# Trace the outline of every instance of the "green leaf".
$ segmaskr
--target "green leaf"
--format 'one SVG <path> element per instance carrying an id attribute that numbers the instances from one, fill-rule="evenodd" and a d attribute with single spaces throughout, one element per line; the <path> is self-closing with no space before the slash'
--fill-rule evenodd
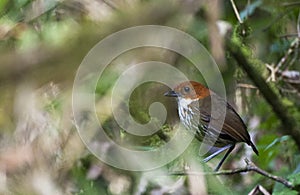
<path id="1" fill-rule="evenodd" d="M 297 191 L 289 189 L 290 188 L 285 188 L 279 191 L 275 190 L 275 188 L 272 194 L 275 195 L 288 195 L 286 194 L 291 195 L 296 195 L 299 193 Z"/>
<path id="2" fill-rule="evenodd" d="M 256 1 L 247 6 L 240 14 L 240 16 L 243 22 L 248 16 L 249 16 L 253 14 L 256 8 L 260 7 L 263 2 L 261 1 L 263 0 L 260 0 Z"/>
<path id="3" fill-rule="evenodd" d="M 277 138 L 271 143 L 266 147 L 264 151 L 266 151 L 271 148 L 275 146 L 275 145 L 284 141 L 285 141 L 289 140 L 290 136 L 286 135 L 287 136 L 283 136 L 279 138 Z"/>
<path id="4" fill-rule="evenodd" d="M 300 172 L 293 174 L 289 176 L 288 177 L 289 181 L 294 185 L 299 185 L 300 183 Z"/>
<path id="5" fill-rule="evenodd" d="M 5 8 L 7 4 L 8 0 L 1 0 L 0 3 L 0 15 L 2 13 Z"/>

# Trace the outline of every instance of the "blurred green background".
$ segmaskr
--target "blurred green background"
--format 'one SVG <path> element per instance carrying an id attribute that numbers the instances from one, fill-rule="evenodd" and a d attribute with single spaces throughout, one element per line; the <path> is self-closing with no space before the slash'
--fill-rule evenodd
<path id="1" fill-rule="evenodd" d="M 221 70 L 226 87 L 228 101 L 235 107 L 246 123 L 249 131 L 260 153 L 259 157 L 254 155 L 249 147 L 239 144 L 222 168 L 228 170 L 245 166 L 244 157 L 248 158 L 258 166 L 272 174 L 283 177 L 296 185 L 300 184 L 299 148 L 292 137 L 286 131 L 268 103 L 264 99 L 260 92 L 237 63 L 230 52 L 225 49 L 226 39 L 240 39 L 243 45 L 254 59 L 259 60 L 264 66 L 256 67 L 263 78 L 271 87 L 296 121 L 300 121 L 300 76 L 299 72 L 300 2 L 285 0 L 251 0 L 229 1 L 214 0 L 210 1 L 198 0 L 155 1 L 145 0 L 0 0 L 0 143 L 0 194 L 244 194 L 248 193 L 259 194 L 264 190 L 276 194 L 297 194 L 296 189 L 292 190 L 268 178 L 252 172 L 241 174 L 215 176 L 207 173 L 213 169 L 220 157 L 206 164 L 201 164 L 201 158 L 198 154 L 199 143 L 195 140 L 183 154 L 171 163 L 156 170 L 141 172 L 133 172 L 116 169 L 96 159 L 85 147 L 76 131 L 72 114 L 71 100 L 73 83 L 77 69 L 83 59 L 92 47 L 108 35 L 128 27 L 151 24 L 171 26 L 188 33 L 194 37 L 208 49 Z M 150 150 L 166 143 L 174 135 L 178 119 L 175 101 L 161 96 L 168 88 L 160 83 L 145 83 L 134 90 L 130 97 L 129 106 L 132 117 L 139 123 L 147 123 L 149 119 L 149 105 L 158 101 L 164 104 L 168 112 L 167 120 L 158 132 L 153 135 L 143 137 L 131 135 L 117 125 L 108 106 L 111 91 L 119 75 L 117 70 L 129 64 L 153 60 L 170 63 L 194 80 L 204 82 L 201 74 L 197 72 L 191 63 L 176 53 L 156 48 L 146 48 L 128 52 L 114 60 L 107 68 L 98 83 L 95 92 L 98 117 L 102 123 L 108 136 L 117 143 L 125 147 L 140 150 Z M 200 174 L 179 176 L 171 173 L 182 172 L 186 170 L 194 171 Z M 233 9 L 232 2 L 236 5 L 242 24 L 238 19 Z M 270 67 L 275 71 L 272 78 Z M 295 128 L 300 131 L 299 122 Z"/>

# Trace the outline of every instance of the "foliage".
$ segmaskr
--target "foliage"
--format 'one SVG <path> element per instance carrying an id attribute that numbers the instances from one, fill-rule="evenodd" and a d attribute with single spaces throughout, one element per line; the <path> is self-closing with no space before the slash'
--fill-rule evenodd
<path id="1" fill-rule="evenodd" d="M 299 151 L 294 137 L 285 133 L 287 131 L 268 103 L 237 63 L 230 52 L 224 50 L 224 45 L 220 42 L 223 58 L 215 55 L 213 38 L 219 34 L 211 30 L 211 25 L 220 20 L 229 26 L 222 38 L 241 42 L 243 47 L 239 48 L 251 58 L 259 73 L 269 84 L 283 104 L 288 108 L 287 112 L 297 121 L 295 129 L 300 130 L 299 76 L 292 77 L 289 71 L 299 72 L 299 10 L 300 6 L 299 2 L 273 0 L 235 1 L 242 23 L 238 22 L 230 1 L 219 1 L 219 8 L 213 12 L 209 2 L 196 3 L 192 1 L 182 2 L 165 1 L 110 1 L 84 0 L 64 1 L 0 0 L 0 57 L 1 61 L 0 74 L 1 89 L 0 106 L 0 144 L 2 149 L 0 155 L 0 179 L 4 181 L 0 186 L 0 194 L 43 194 L 44 190 L 54 194 L 126 194 L 173 193 L 177 192 L 190 193 L 199 188 L 192 185 L 192 180 L 205 183 L 204 192 L 211 194 L 238 194 L 249 192 L 258 185 L 263 186 L 268 192 L 276 194 L 298 194 L 300 182 L 299 167 L 300 158 Z M 87 53 L 96 43 L 112 33 L 125 28 L 143 24 L 156 24 L 170 26 L 186 31 L 208 48 L 219 65 L 223 75 L 228 93 L 228 98 L 231 103 L 235 102 L 239 112 L 248 125 L 250 133 L 260 153 L 258 157 L 248 152 L 248 146 L 240 145 L 224 165 L 223 169 L 233 169 L 245 166 L 243 159 L 246 155 L 258 166 L 272 174 L 283 177 L 293 184 L 296 188 L 290 189 L 265 177 L 251 173 L 222 176 L 209 175 L 194 177 L 190 175 L 180 176 L 171 176 L 170 172 L 183 171 L 194 160 L 199 163 L 198 172 L 210 172 L 220 158 L 203 165 L 199 156 L 199 143 L 194 141 L 182 155 L 163 167 L 146 172 L 130 172 L 111 167 L 90 156 L 79 137 L 73 124 L 71 101 L 72 87 L 77 68 Z M 161 102 L 166 106 L 168 113 L 166 121 L 157 133 L 142 138 L 131 134 L 117 125 L 112 116 L 111 110 L 106 107 L 110 102 L 107 98 L 111 95 L 115 83 L 120 75 L 120 70 L 132 63 L 154 60 L 170 63 L 196 80 L 204 81 L 199 72 L 195 71 L 187 60 L 172 52 L 166 53 L 161 50 L 151 48 L 146 50 L 132 51 L 120 56 L 111 63 L 98 81 L 95 92 L 97 114 L 108 136 L 120 145 L 136 150 L 148 151 L 167 143 L 176 132 L 178 121 L 175 101 L 171 101 L 162 95 L 168 88 L 162 84 L 153 82 L 145 83 L 134 90 L 129 100 L 130 113 L 136 122 L 144 124 L 150 121 L 149 107 L 154 102 Z M 277 69 L 274 79 L 267 65 Z M 43 183 L 46 187 L 40 188 Z"/>

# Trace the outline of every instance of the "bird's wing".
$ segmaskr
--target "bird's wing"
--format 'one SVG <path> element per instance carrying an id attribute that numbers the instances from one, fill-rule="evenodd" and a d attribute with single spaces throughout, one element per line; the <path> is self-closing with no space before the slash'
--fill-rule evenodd
<path id="1" fill-rule="evenodd" d="M 246 125 L 237 113 L 233 108 L 232 106 L 227 103 L 227 107 L 225 119 L 222 130 L 223 131 L 230 135 L 232 137 L 238 142 L 246 142 L 248 145 L 251 142 L 249 133 L 248 133 Z"/>
<path id="2" fill-rule="evenodd" d="M 239 141 L 245 142 L 252 147 L 253 151 L 258 155 L 259 154 L 257 149 L 251 140 L 249 133 L 248 133 L 246 125 L 237 113 L 230 104 L 227 103 L 227 107 L 228 107 L 225 119 L 224 125 L 222 131 L 224 130 L 225 131 L 232 137 L 233 137 Z"/>
<path id="3" fill-rule="evenodd" d="M 212 113 L 211 104 L 211 98 L 205 98 L 199 103 L 200 111 L 200 121 L 205 128 L 206 126 L 208 130 L 214 135 L 218 135 L 219 139 L 220 146 L 223 140 L 235 142 L 244 142 L 251 146 L 254 152 L 258 155 L 258 151 L 257 149 L 251 140 L 250 136 L 248 132 L 245 124 L 239 115 L 230 104 L 228 104 L 225 100 L 218 96 L 214 96 L 215 100 L 214 110 Z M 226 112 L 225 118 L 223 117 Z"/>
<path id="4" fill-rule="evenodd" d="M 251 143 L 250 136 L 248 133 L 246 126 L 243 121 L 231 105 L 230 105 L 223 99 L 217 96 L 214 96 L 216 102 L 214 106 L 215 109 L 212 112 L 211 107 L 211 101 L 215 101 L 210 98 L 204 99 L 200 107 L 201 115 L 201 123 L 209 123 L 210 129 L 219 133 L 221 138 L 223 137 L 230 140 L 237 142 L 245 142 L 249 145 Z M 221 127 L 221 133 L 220 129 Z"/>

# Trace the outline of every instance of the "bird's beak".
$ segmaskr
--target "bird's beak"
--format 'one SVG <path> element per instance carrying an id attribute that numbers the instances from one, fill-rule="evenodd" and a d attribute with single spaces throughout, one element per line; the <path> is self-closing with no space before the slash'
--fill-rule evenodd
<path id="1" fill-rule="evenodd" d="M 165 93 L 164 92 L 164 96 L 171 97 L 178 97 L 178 95 L 175 91 L 171 90 L 172 91 L 169 91 Z"/>

